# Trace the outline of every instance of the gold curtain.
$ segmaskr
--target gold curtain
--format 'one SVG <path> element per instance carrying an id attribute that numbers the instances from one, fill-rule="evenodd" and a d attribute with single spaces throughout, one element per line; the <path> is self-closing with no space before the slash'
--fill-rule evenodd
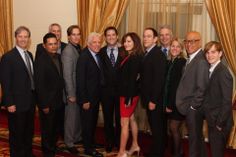
<path id="1" fill-rule="evenodd" d="M 12 29 L 13 31 L 13 22 L 12 17 L 13 19 L 12 4 L 12 0 L 0 0 L 0 34 L 0 57 L 6 52 L 12 48 L 13 38 Z"/>
<path id="2" fill-rule="evenodd" d="M 113 26 L 118 27 L 119 24 L 124 13 L 129 0 L 77 0 L 78 19 L 82 32 L 82 45 L 85 45 L 85 42 L 86 38 L 90 32 L 94 32 L 103 33 L 104 29 L 108 26 Z"/>
<path id="3" fill-rule="evenodd" d="M 225 57 L 229 66 L 231 69 L 233 74 L 236 75 L 236 27 L 235 23 L 236 19 L 236 9 L 235 11 L 236 6 L 236 2 L 231 0 L 205 0 L 206 2 L 207 8 L 211 18 L 212 22 L 214 25 L 216 29 L 219 39 L 223 46 L 224 50 Z M 231 148 L 236 148 L 236 126 L 234 126 L 232 130 L 228 144 Z M 234 109 L 233 111 L 234 118 L 235 124 L 236 122 L 236 112 Z M 234 95 L 234 100 L 232 101 L 235 101 L 235 97 Z"/>

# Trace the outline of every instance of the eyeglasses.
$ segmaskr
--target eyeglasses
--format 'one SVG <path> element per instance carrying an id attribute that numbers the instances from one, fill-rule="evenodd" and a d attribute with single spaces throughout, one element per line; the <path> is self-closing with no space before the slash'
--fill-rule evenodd
<path id="1" fill-rule="evenodd" d="M 183 40 L 184 44 L 191 44 L 191 45 L 196 43 L 196 42 L 200 41 L 200 39 L 196 39 L 194 40 Z"/>

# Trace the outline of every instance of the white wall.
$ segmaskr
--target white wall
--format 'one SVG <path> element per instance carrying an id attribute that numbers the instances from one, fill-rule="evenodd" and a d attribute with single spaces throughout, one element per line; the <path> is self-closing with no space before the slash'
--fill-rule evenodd
<path id="1" fill-rule="evenodd" d="M 62 41 L 67 42 L 66 30 L 69 25 L 73 24 L 77 24 L 77 11 L 76 0 L 13 0 L 13 7 L 14 31 L 18 26 L 23 25 L 27 26 L 31 31 L 32 34 L 31 39 L 32 40 L 31 45 L 29 50 L 30 50 L 34 55 L 36 46 L 38 43 L 42 43 L 42 39 L 44 35 L 48 32 L 48 26 L 52 23 L 59 23 L 62 27 Z"/>

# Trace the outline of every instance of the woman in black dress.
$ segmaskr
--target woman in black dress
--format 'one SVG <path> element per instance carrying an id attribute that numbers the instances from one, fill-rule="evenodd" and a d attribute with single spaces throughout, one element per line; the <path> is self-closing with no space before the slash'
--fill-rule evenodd
<path id="1" fill-rule="evenodd" d="M 184 116 L 179 113 L 176 107 L 176 101 L 175 103 L 176 95 L 176 91 L 180 80 L 182 75 L 182 72 L 186 62 L 186 60 L 183 56 L 183 45 L 177 38 L 172 40 L 171 44 L 170 51 L 168 58 L 168 67 L 166 80 L 165 89 L 164 100 L 164 104 L 166 108 L 166 111 L 168 115 L 170 132 L 172 136 L 173 140 L 173 156 L 176 157 L 181 157 L 182 155 L 181 144 L 181 140 L 180 127 L 182 122 L 184 118 Z"/>

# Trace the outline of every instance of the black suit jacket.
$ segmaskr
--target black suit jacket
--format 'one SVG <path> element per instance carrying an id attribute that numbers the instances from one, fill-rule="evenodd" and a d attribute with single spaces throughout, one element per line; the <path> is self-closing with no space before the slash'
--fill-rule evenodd
<path id="1" fill-rule="evenodd" d="M 87 47 L 82 50 L 82 51 L 77 63 L 76 74 L 77 96 L 78 104 L 82 104 L 81 105 L 87 102 L 89 102 L 92 104 L 97 104 L 100 99 L 101 81 L 101 72 L 97 64 L 88 48 Z"/>
<path id="2" fill-rule="evenodd" d="M 58 58 L 60 67 L 60 73 L 58 70 L 56 66 L 51 57 L 47 52 L 43 52 L 39 58 L 35 61 L 35 79 L 36 91 L 38 98 L 38 104 L 41 109 L 49 107 L 50 109 L 54 109 L 59 108 L 63 105 L 63 98 L 64 80 L 62 74 L 63 74 L 62 70 L 62 66 L 60 58 L 58 54 L 56 54 Z"/>
<path id="3" fill-rule="evenodd" d="M 15 48 L 14 48 L 2 56 L 0 67 L 1 71 L 1 81 L 3 93 L 3 102 L 5 106 L 17 105 L 16 106 L 16 112 L 21 112 L 29 110 L 34 104 L 34 100 L 33 93 L 31 89 L 31 84 L 30 77 L 28 73 L 27 68 L 21 56 L 19 51 Z M 33 60 L 32 55 L 29 51 L 28 54 L 30 55 L 32 62 Z"/>
<path id="4" fill-rule="evenodd" d="M 110 95 L 115 96 L 113 95 L 118 95 L 118 81 L 119 71 L 120 65 L 122 61 L 125 56 L 125 54 L 123 48 L 118 48 L 118 56 L 114 67 L 113 67 L 108 55 L 107 54 L 107 45 L 100 50 L 100 54 L 103 65 L 104 83 L 103 87 L 102 88 L 103 93 L 106 93 L 106 95 Z"/>
<path id="5" fill-rule="evenodd" d="M 233 84 L 233 80 L 231 75 L 227 68 L 221 63 L 219 63 L 214 70 L 210 78 L 208 87 L 206 91 L 206 94 L 203 107 L 204 107 L 205 115 L 209 126 L 215 127 L 216 125 L 223 128 L 224 130 L 227 126 L 227 130 L 231 128 L 233 123 L 232 112 L 232 100 Z"/>
<path id="6" fill-rule="evenodd" d="M 142 62 L 141 71 L 141 92 L 142 104 L 146 106 L 147 108 L 147 106 L 150 101 L 158 105 L 162 105 L 165 80 L 166 70 L 166 58 L 165 56 L 157 46 L 154 46 L 148 53 L 147 55 L 146 53 Z"/>
<path id="7" fill-rule="evenodd" d="M 46 51 L 44 47 L 43 48 L 43 43 L 41 43 L 37 45 L 35 55 L 35 59 L 36 61 L 39 57 L 39 55 L 40 57 L 42 53 Z M 67 44 L 63 42 L 61 42 L 61 53 L 63 51 Z"/>
<path id="8" fill-rule="evenodd" d="M 141 64 L 142 60 L 142 56 L 140 55 L 131 55 L 121 66 L 120 70 L 119 81 L 119 90 L 120 96 L 122 96 L 126 97 L 126 100 L 128 100 L 133 97 L 138 95 L 139 93 L 139 81 Z"/>

